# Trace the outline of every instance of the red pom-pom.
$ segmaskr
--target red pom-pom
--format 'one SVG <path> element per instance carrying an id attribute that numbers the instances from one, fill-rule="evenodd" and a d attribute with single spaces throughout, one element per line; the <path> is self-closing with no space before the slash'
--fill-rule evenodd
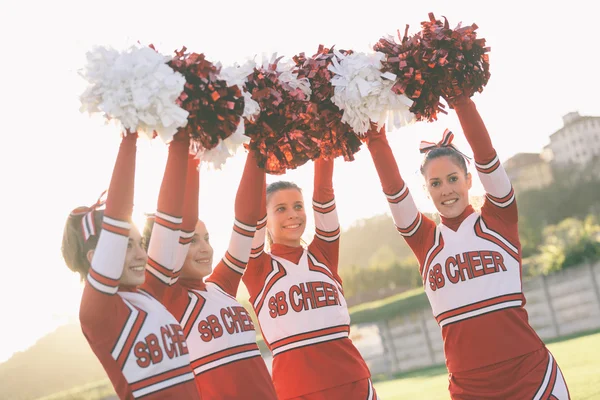
<path id="1" fill-rule="evenodd" d="M 374 46 L 374 50 L 385 53 L 387 58 L 383 63 L 385 71 L 389 71 L 397 75 L 398 80 L 392 90 L 399 94 L 404 94 L 415 101 L 410 110 L 416 115 L 417 120 L 435 121 L 439 112 L 447 113 L 440 101 L 442 96 L 449 100 L 460 95 L 472 96 L 476 92 L 481 92 L 489 79 L 489 62 L 485 40 L 476 38 L 476 25 L 465 27 L 459 26 L 453 30 L 449 28 L 447 20 L 443 23 L 429 13 L 430 20 L 422 23 L 422 31 L 412 36 L 408 36 L 408 24 L 403 37 L 398 33 L 400 43 L 396 43 L 392 38 L 383 38 Z"/>
<path id="2" fill-rule="evenodd" d="M 265 169 L 268 174 L 282 174 L 289 169 L 294 169 L 319 156 L 320 131 L 315 129 L 316 117 L 316 108 L 308 101 L 310 96 L 297 85 L 298 81 L 291 73 L 291 69 L 280 65 L 280 57 L 265 66 L 255 68 L 253 74 L 248 77 L 246 84 L 246 90 L 251 93 L 253 99 L 259 103 L 261 112 L 254 121 L 246 119 L 245 133 L 252 139 L 246 147 L 255 152 L 259 166 Z M 308 82 L 304 82 L 304 86 L 308 89 Z M 282 80 L 282 74 L 285 74 L 286 80 Z"/>
<path id="3" fill-rule="evenodd" d="M 343 113 L 331 100 L 334 93 L 334 88 L 331 83 L 331 78 L 333 74 L 328 68 L 332 63 L 332 59 L 336 56 L 333 50 L 320 45 L 316 54 L 308 59 L 303 52 L 293 58 L 296 65 L 295 71 L 299 78 L 307 78 L 310 82 L 312 93 L 310 101 L 316 105 L 318 121 L 317 129 L 321 131 L 321 139 L 319 145 L 320 157 L 327 158 L 335 158 L 342 155 L 346 161 L 354 161 L 354 154 L 359 150 L 362 143 L 349 125 L 341 121 Z M 351 54 L 352 51 L 338 50 L 342 54 Z"/>
<path id="4" fill-rule="evenodd" d="M 485 46 L 485 39 L 477 37 L 476 29 L 478 28 L 476 24 L 464 27 L 460 24 L 454 29 L 450 29 L 446 17 L 443 23 L 435 18 L 433 13 L 429 13 L 429 21 L 422 22 L 422 47 L 427 50 L 426 57 L 430 60 L 428 64 L 439 66 L 441 74 L 439 84 L 442 95 L 448 100 L 460 96 L 470 97 L 476 92 L 482 92 L 490 77 L 489 66 L 489 57 L 487 53 L 490 49 Z"/>
<path id="5" fill-rule="evenodd" d="M 183 75 L 186 80 L 184 90 L 178 100 L 181 107 L 189 112 L 188 123 L 184 129 L 190 136 L 193 144 L 205 150 L 209 150 L 217 146 L 220 141 L 230 136 L 238 127 L 244 108 L 244 99 L 238 86 L 228 86 L 225 80 L 217 79 L 220 69 L 210 62 L 206 60 L 204 54 L 187 53 L 184 46 L 168 64 L 172 68 Z"/>
<path id="6" fill-rule="evenodd" d="M 393 72 L 398 78 L 392 89 L 396 94 L 403 94 L 413 100 L 413 104 L 409 109 L 414 114 L 417 121 L 436 121 L 438 112 L 444 112 L 444 105 L 440 103 L 440 92 L 435 85 L 436 81 L 432 76 L 427 60 L 422 58 L 421 38 L 419 34 L 412 36 L 407 36 L 408 28 L 407 24 L 403 38 L 398 31 L 400 43 L 396 43 L 391 37 L 382 38 L 374 46 L 374 50 L 384 53 L 387 57 L 382 63 L 382 72 Z"/>

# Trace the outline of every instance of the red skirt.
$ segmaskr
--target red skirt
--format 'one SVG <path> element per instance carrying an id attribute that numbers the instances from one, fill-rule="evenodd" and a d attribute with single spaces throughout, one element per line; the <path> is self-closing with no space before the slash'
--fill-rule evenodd
<path id="1" fill-rule="evenodd" d="M 378 398 L 374 388 L 370 379 L 363 379 L 351 383 L 318 392 L 311 393 L 291 399 L 289 400 L 377 400 Z"/>
<path id="2" fill-rule="evenodd" d="M 496 364 L 473 370 L 456 373 L 449 375 L 449 389 L 452 400 L 477 400 L 488 399 L 517 400 L 527 399 L 540 400 L 570 400 L 568 389 L 561 371 L 553 357 L 547 349 L 544 347 L 537 351 Z"/>

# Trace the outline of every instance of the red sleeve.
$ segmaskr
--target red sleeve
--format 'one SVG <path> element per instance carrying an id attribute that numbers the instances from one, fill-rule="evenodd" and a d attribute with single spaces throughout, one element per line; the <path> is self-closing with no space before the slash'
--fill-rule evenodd
<path id="1" fill-rule="evenodd" d="M 486 192 L 486 199 L 482 211 L 482 215 L 498 219 L 516 226 L 518 219 L 518 213 L 515 198 L 514 190 L 493 146 L 487 129 L 473 101 L 469 98 L 462 97 L 453 104 L 467 140 L 472 148 L 479 177 Z"/>
<path id="2" fill-rule="evenodd" d="M 340 231 L 339 220 L 336 208 L 334 193 L 332 182 L 334 165 L 334 160 L 317 159 L 315 162 L 315 169 L 313 199 L 313 208 L 315 223 L 315 236 L 309 247 L 311 251 L 316 248 L 323 257 L 327 261 L 327 265 L 336 277 L 338 273 Z"/>
<path id="3" fill-rule="evenodd" d="M 129 242 L 133 204 L 136 151 L 137 134 L 129 134 L 122 139 L 109 188 L 101 231 L 88 274 L 80 306 L 80 320 L 83 332 L 90 342 L 101 343 L 114 340 L 128 317 L 130 311 L 117 293 Z"/>
<path id="4" fill-rule="evenodd" d="M 417 258 L 422 269 L 436 226 L 434 221 L 419 212 L 408 188 L 401 176 L 395 158 L 387 140 L 383 128 L 380 132 L 370 131 L 367 137 L 367 146 L 374 162 L 383 190 L 388 202 L 394 223 L 398 231 L 404 238 Z"/>
<path id="5" fill-rule="evenodd" d="M 253 301 L 263 288 L 266 276 L 270 270 L 271 257 L 265 250 L 266 226 L 266 181 L 265 179 L 261 190 L 259 219 L 256 224 L 256 231 L 251 246 L 250 257 L 242 278 L 244 283 L 247 288 L 250 295 L 250 300 Z"/>
<path id="6" fill-rule="evenodd" d="M 169 287 L 176 265 L 182 220 L 183 204 L 187 170 L 187 156 L 189 152 L 189 136 L 179 132 L 170 143 L 167 162 L 159 194 L 156 214 L 148 250 L 148 265 L 146 269 L 146 279 L 143 288 L 149 292 L 160 301 L 163 302 L 166 291 Z"/>
<path id="7" fill-rule="evenodd" d="M 187 170 L 185 187 L 183 199 L 183 215 L 181 228 L 176 255 L 175 265 L 171 285 L 175 285 L 177 282 L 187 255 L 191 241 L 194 235 L 196 225 L 198 221 L 199 199 L 199 186 L 200 182 L 199 169 L 199 160 L 189 153 L 187 161 Z"/>
<path id="8" fill-rule="evenodd" d="M 248 263 L 252 247 L 253 238 L 255 234 L 258 220 L 261 213 L 261 206 L 265 181 L 265 171 L 258 167 L 254 153 L 250 152 L 247 157 L 246 163 L 236 196 L 235 205 L 235 219 L 231 239 L 226 253 L 207 280 L 220 286 L 224 291 L 235 297 L 237 292 L 240 281 Z"/>

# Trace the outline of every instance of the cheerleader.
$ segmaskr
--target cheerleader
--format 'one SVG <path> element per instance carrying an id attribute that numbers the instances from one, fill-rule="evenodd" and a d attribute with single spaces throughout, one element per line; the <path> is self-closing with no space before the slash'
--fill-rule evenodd
<path id="1" fill-rule="evenodd" d="M 235 200 L 235 220 L 228 250 L 212 272 L 213 251 L 206 226 L 198 217 L 199 180 L 198 163 L 191 155 L 188 162 L 186 191 L 164 192 L 165 196 L 183 199 L 183 221 L 181 237 L 167 239 L 164 234 L 159 241 L 156 236 L 161 214 L 157 212 L 154 224 L 151 219 L 147 225 L 153 225 L 149 248 L 150 265 L 159 265 L 149 270 L 154 276 L 156 282 L 169 282 L 163 301 L 169 311 L 179 320 L 189 347 L 192 368 L 198 390 L 203 398 L 219 400 L 240 399 L 273 400 L 277 399 L 269 373 L 256 342 L 256 331 L 249 313 L 235 298 L 242 275 L 250 255 L 252 240 L 258 219 L 262 188 L 264 183 L 264 173 L 258 168 L 254 155 L 249 153 Z M 153 261 L 153 255 L 175 249 L 178 255 L 174 274 L 162 273 L 159 263 Z"/>
<path id="2" fill-rule="evenodd" d="M 487 130 L 471 98 L 462 97 L 451 103 L 458 116 L 465 135 L 473 151 L 477 171 L 487 195 L 480 212 L 475 211 L 469 203 L 469 192 L 472 182 L 463 154 L 452 144 L 453 134 L 447 130 L 439 144 L 422 142 L 420 151 L 425 154 L 421 169 L 430 196 L 441 217 L 439 226 L 419 212 L 401 176 L 384 132 L 370 132 L 367 143 L 389 204 L 395 225 L 418 259 L 425 290 L 437 322 L 441 327 L 447 368 L 449 372 L 449 389 L 452 399 L 569 399 L 569 393 L 561 371 L 553 357 L 528 322 L 521 280 L 521 249 L 518 232 L 518 214 L 514 191 L 493 147 Z"/>
<path id="3" fill-rule="evenodd" d="M 278 182 L 268 185 L 261 208 L 263 217 L 259 222 L 254 240 L 251 258 L 243 276 L 265 340 L 273 355 L 273 380 L 279 399 L 330 400 L 377 399 L 370 377 L 369 369 L 349 337 L 350 318 L 338 271 L 339 243 L 340 231 L 332 186 L 333 160 L 316 160 L 313 205 L 316 229 L 314 240 L 306 247 L 302 246 L 301 237 L 305 229 L 306 216 L 301 189 L 291 182 Z M 270 254 L 263 249 L 267 234 L 270 242 Z"/>
<path id="4" fill-rule="evenodd" d="M 68 267 L 87 278 L 80 306 L 80 319 L 82 330 L 92 349 L 103 366 L 120 399 L 201 399 L 194 384 L 188 349 L 181 326 L 156 298 L 162 293 L 153 293 L 153 286 L 149 285 L 146 290 L 138 289 L 144 283 L 147 256 L 143 248 L 141 235 L 131 223 L 133 200 L 137 134 L 126 134 L 122 140 L 111 181 L 104 211 L 99 210 L 100 202 L 91 207 L 81 207 L 72 212 L 67 221 L 63 237 L 62 253 Z M 187 150 L 188 140 L 175 139 L 170 146 L 170 153 L 173 148 L 182 147 Z M 185 180 L 179 179 L 178 185 L 184 186 Z"/>

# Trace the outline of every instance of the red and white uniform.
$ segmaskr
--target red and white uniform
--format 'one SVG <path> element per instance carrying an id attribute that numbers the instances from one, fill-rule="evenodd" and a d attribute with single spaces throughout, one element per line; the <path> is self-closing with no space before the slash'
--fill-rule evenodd
<path id="1" fill-rule="evenodd" d="M 279 244 L 272 244 L 270 254 L 263 251 L 266 227 L 266 209 L 264 195 L 262 210 L 264 217 L 259 223 L 254 240 L 252 256 L 243 278 L 260 324 L 263 336 L 273 355 L 273 380 L 279 399 L 373 399 L 377 398 L 370 382 L 370 371 L 349 337 L 350 318 L 338 271 L 339 243 L 340 230 L 332 187 L 333 161 L 317 160 L 315 164 L 315 187 L 313 205 L 315 216 L 316 234 L 308 248 L 287 246 Z"/>
<path id="2" fill-rule="evenodd" d="M 187 344 L 180 324 L 155 297 L 150 286 L 147 291 L 132 288 L 118 287 L 128 246 L 133 199 L 137 135 L 128 135 L 122 141 L 110 185 L 101 232 L 88 275 L 80 306 L 80 320 L 83 332 L 91 347 L 106 371 L 120 399 L 200 399 L 194 384 Z"/>
<path id="3" fill-rule="evenodd" d="M 248 158 L 236 198 L 234 227 L 228 250 L 206 282 L 199 280 L 183 279 L 179 277 L 198 218 L 199 179 L 196 161 L 191 158 L 188 163 L 185 196 L 182 190 L 171 192 L 172 196 L 183 200 L 183 224 L 178 236 L 160 244 L 162 249 L 176 250 L 176 269 L 170 280 L 170 286 L 163 300 L 167 308 L 181 322 L 188 345 L 197 388 L 203 398 L 219 400 L 241 399 L 272 400 L 277 399 L 270 375 L 256 343 L 256 331 L 249 313 L 235 298 L 242 275 L 250 255 L 252 240 L 259 213 L 260 191 L 264 183 L 264 173 L 261 173 L 252 154 Z"/>
<path id="4" fill-rule="evenodd" d="M 466 137 L 473 150 L 478 174 L 486 193 L 486 200 L 480 212 L 475 212 L 470 205 L 456 218 L 443 218 L 438 226 L 418 210 L 400 174 L 385 135 L 374 134 L 367 142 L 390 206 L 395 225 L 418 259 L 425 289 L 435 317 L 442 330 L 447 368 L 450 373 L 450 393 L 454 399 L 472 398 L 483 399 L 568 399 L 569 395 L 560 370 L 540 339 L 529 324 L 521 282 L 521 248 L 518 232 L 518 214 L 513 188 L 492 146 L 488 133 L 471 99 L 463 99 L 455 107 Z"/>

